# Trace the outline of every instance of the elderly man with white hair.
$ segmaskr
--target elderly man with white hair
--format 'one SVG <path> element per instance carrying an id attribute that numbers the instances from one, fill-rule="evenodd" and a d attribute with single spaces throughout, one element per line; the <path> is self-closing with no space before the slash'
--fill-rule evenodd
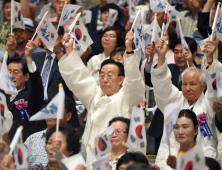
<path id="1" fill-rule="evenodd" d="M 155 98 L 157 105 L 163 113 L 165 107 L 170 103 L 175 103 L 182 99 L 181 109 L 189 109 L 193 111 L 198 115 L 202 113 L 207 113 L 208 118 L 207 123 L 211 132 L 212 132 L 212 136 L 210 135 L 205 136 L 201 133 L 200 128 L 196 141 L 196 143 L 202 146 L 205 156 L 216 158 L 217 156 L 217 147 L 218 141 L 216 132 L 215 119 L 215 113 L 212 109 L 213 99 L 213 93 L 212 84 L 207 84 L 207 90 L 204 96 L 203 92 L 206 86 L 205 79 L 209 79 L 211 77 L 209 75 L 212 63 L 218 62 L 213 59 L 213 54 L 216 47 L 209 41 L 206 50 L 206 54 L 207 58 L 205 62 L 205 66 L 203 72 L 198 69 L 194 67 L 187 68 L 182 75 L 182 92 L 177 89 L 171 82 L 171 73 L 167 65 L 165 57 L 167 46 L 165 42 L 161 37 L 155 45 L 158 55 L 158 59 L 153 63 L 151 73 L 151 78 L 153 85 Z M 164 151 L 168 150 L 168 146 L 166 141 L 162 138 L 159 150 L 157 155 L 156 162 L 160 169 L 164 169 L 163 165 L 161 160 L 165 159 Z M 171 133 L 170 138 L 170 142 L 171 148 L 179 148 L 179 143 L 175 141 L 175 137 L 173 133 Z M 218 88 L 222 87 L 221 79 L 219 78 L 218 84 L 219 86 Z M 186 133 L 182 135 L 186 138 Z M 210 80 L 206 82 L 211 82 Z"/>

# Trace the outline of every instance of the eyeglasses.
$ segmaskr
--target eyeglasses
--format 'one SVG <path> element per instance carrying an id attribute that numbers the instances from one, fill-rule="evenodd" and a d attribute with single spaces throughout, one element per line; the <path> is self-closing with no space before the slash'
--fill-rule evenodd
<path id="1" fill-rule="evenodd" d="M 117 36 L 111 35 L 103 35 L 102 38 L 106 38 L 109 37 L 107 38 L 112 39 L 116 37 Z"/>
<path id="2" fill-rule="evenodd" d="M 111 135 L 113 135 L 115 132 L 116 135 L 120 135 L 124 133 L 128 133 L 127 132 L 120 129 L 115 130 Z"/>
<path id="3" fill-rule="evenodd" d="M 100 79 L 104 79 L 106 77 L 109 79 L 111 79 L 115 76 L 117 75 L 110 74 L 106 75 L 105 74 L 101 74 L 99 75 Z"/>

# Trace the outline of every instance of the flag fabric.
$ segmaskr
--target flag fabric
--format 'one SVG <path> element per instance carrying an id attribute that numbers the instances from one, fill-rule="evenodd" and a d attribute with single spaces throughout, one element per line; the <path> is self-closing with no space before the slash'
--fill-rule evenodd
<path id="1" fill-rule="evenodd" d="M 167 4 L 170 4 L 165 0 L 150 0 L 150 2 L 151 10 L 155 13 L 164 12 Z M 169 5 L 169 11 L 176 9 L 175 8 L 175 6 L 173 6 Z"/>
<path id="2" fill-rule="evenodd" d="M 152 36 L 154 31 L 154 22 L 155 18 L 152 23 L 150 25 L 145 31 L 145 33 L 146 33 Z M 159 24 L 156 24 L 155 30 L 156 29 L 155 31 L 157 32 L 154 34 L 157 34 L 159 38 L 161 35 L 161 30 L 159 26 Z"/>
<path id="3" fill-rule="evenodd" d="M 6 97 L 4 93 L 0 91 L 0 122 L 1 120 L 0 125 L 1 132 L 0 130 L 0 136 L 4 135 L 5 133 L 9 132 L 13 123 L 11 116 L 8 110 L 7 102 L 6 101 Z"/>
<path id="4" fill-rule="evenodd" d="M 212 27 L 212 33 L 210 37 L 210 40 L 213 41 L 214 40 L 216 35 L 219 30 L 220 32 L 220 27 L 219 27 L 221 24 L 220 25 L 221 21 L 221 17 L 222 13 L 220 8 L 220 4 L 218 4 L 217 7 L 215 14 L 215 15 Z M 218 33 L 219 37 L 221 33 Z"/>
<path id="5" fill-rule="evenodd" d="M 12 18 L 11 22 L 11 26 L 15 26 L 16 28 L 20 28 L 24 30 L 25 30 L 25 27 L 22 14 L 21 9 L 21 3 L 17 2 L 16 2 L 13 0 L 11 2 L 11 17 L 12 15 L 11 19 Z"/>
<path id="6" fill-rule="evenodd" d="M 95 148 L 91 148 L 91 150 L 95 157 L 98 158 L 105 154 L 110 153 L 112 149 L 111 140 L 110 142 L 110 137 L 109 137 L 113 132 L 114 131 L 113 126 L 109 126 L 107 129 L 97 136 L 95 137 L 94 144 Z"/>
<path id="7" fill-rule="evenodd" d="M 176 170 L 203 170 L 205 166 L 205 159 L 203 151 L 201 146 L 197 145 L 196 146 L 184 153 L 183 154 L 182 156 L 178 156 L 176 166 Z"/>
<path id="8" fill-rule="evenodd" d="M 163 138 L 166 142 L 167 140 L 168 146 L 170 146 L 170 142 L 169 137 L 174 128 L 175 125 L 181 108 L 182 102 L 182 100 L 179 101 L 175 103 L 170 103 L 165 107 L 164 112 L 164 124 L 163 135 L 162 140 Z"/>
<path id="9" fill-rule="evenodd" d="M 107 19 L 107 21 L 104 27 L 104 29 L 113 25 L 118 15 L 118 11 L 114 9 L 109 9 L 109 15 Z"/>
<path id="10" fill-rule="evenodd" d="M 180 35 L 177 21 L 179 20 L 177 19 L 181 19 L 181 13 L 178 11 L 174 9 L 175 10 L 172 10 L 170 11 L 171 19 L 169 23 L 170 26 L 174 27 L 174 29 L 175 29 L 178 36 Z"/>
<path id="11" fill-rule="evenodd" d="M 185 54 L 186 52 L 185 48 L 183 47 L 187 47 L 188 49 L 188 46 L 184 37 L 181 27 L 180 21 L 178 19 L 178 24 L 179 28 L 180 36 L 182 48 L 182 53 Z"/>
<path id="12" fill-rule="evenodd" d="M 214 33 L 214 35 L 216 31 L 216 35 L 218 38 L 218 40 L 219 38 L 221 42 L 222 40 L 222 11 L 220 8 L 219 10 L 216 23 L 216 28 Z M 214 38 L 211 40 L 214 40 L 215 36 L 215 35 L 211 38 Z M 213 32 L 212 33 L 213 35 Z"/>
<path id="13" fill-rule="evenodd" d="M 169 26 L 170 21 L 171 19 L 171 15 L 169 13 L 169 8 L 170 7 L 166 6 L 163 20 L 162 28 L 161 37 L 165 37 L 164 36 Z"/>
<path id="14" fill-rule="evenodd" d="M 16 87 L 10 74 L 7 68 L 7 61 L 8 55 L 7 55 L 8 53 L 6 52 L 4 57 L 1 69 L 0 76 L 0 89 L 4 90 L 6 94 L 17 95 L 18 93 Z"/>
<path id="15" fill-rule="evenodd" d="M 81 17 L 79 17 L 74 26 L 73 29 L 71 27 L 71 31 L 70 29 L 72 36 L 73 38 L 74 36 L 74 38 L 78 43 L 81 47 L 84 52 L 87 50 L 88 46 L 89 46 L 94 43 L 93 42 L 91 38 L 88 33 L 87 29 L 86 29 L 85 25 L 84 25 Z"/>
<path id="16" fill-rule="evenodd" d="M 209 74 L 211 82 L 210 84 L 212 84 L 212 87 L 214 95 L 214 99 L 217 99 L 217 97 L 221 97 L 222 95 L 222 90 L 219 88 L 218 83 L 218 76 L 220 76 L 220 75 L 219 71 L 220 72 L 218 68 L 217 63 L 213 63 L 210 68 L 210 76 Z"/>
<path id="17" fill-rule="evenodd" d="M 85 52 L 83 51 L 80 44 L 77 44 L 79 43 L 75 40 L 76 41 L 75 44 L 76 49 L 80 57 L 83 53 Z"/>
<path id="18" fill-rule="evenodd" d="M 55 28 L 50 21 L 47 15 L 43 19 L 39 24 L 41 24 L 38 27 L 37 33 L 42 41 L 49 50 L 53 52 L 54 46 L 55 43 L 58 37 L 58 34 Z"/>
<path id="19" fill-rule="evenodd" d="M 131 16 L 135 16 L 136 14 L 136 0 L 129 0 L 129 14 L 130 18 Z"/>
<path id="20" fill-rule="evenodd" d="M 157 20 L 157 16 L 156 15 L 150 27 L 152 28 L 152 37 L 151 42 L 157 42 L 158 38 L 161 36 L 161 30 L 158 24 Z"/>
<path id="21" fill-rule="evenodd" d="M 139 151 L 146 155 L 147 140 L 146 138 L 145 127 L 144 125 L 145 121 L 144 112 L 143 110 L 136 107 L 133 107 L 131 117 L 129 132 L 127 141 L 125 145 L 128 148 L 133 151 Z"/>
<path id="22" fill-rule="evenodd" d="M 31 117 L 30 117 L 29 121 L 34 121 L 38 120 L 51 119 L 49 118 L 57 119 L 57 114 L 59 114 L 59 119 L 63 119 L 64 100 L 65 96 L 64 90 L 62 86 L 61 89 L 62 87 L 61 94 L 62 92 L 61 96 L 63 97 L 59 98 L 59 93 L 53 98 L 47 106 Z M 60 110 L 59 112 L 58 108 L 58 104 L 59 102 L 63 102 L 63 106 L 61 106 L 62 111 Z"/>
<path id="23" fill-rule="evenodd" d="M 133 29 L 134 29 L 134 35 L 135 39 L 134 37 L 136 43 L 135 44 L 137 49 L 139 49 L 139 47 L 141 47 L 143 52 L 145 53 L 145 41 L 143 35 L 144 31 L 143 26 L 143 22 L 141 14 L 141 10 L 139 10 L 137 15 L 138 15 L 135 19 L 134 23 L 135 22 Z"/>
<path id="24" fill-rule="evenodd" d="M 81 154 L 76 154 L 72 156 L 71 156 L 61 160 L 61 161 L 65 166 L 68 170 L 74 170 L 77 165 L 79 164 L 83 164 L 85 167 L 85 162 Z"/>
<path id="25" fill-rule="evenodd" d="M 92 11 L 90 10 L 84 10 L 82 13 L 82 18 L 84 25 L 85 25 L 91 22 L 92 16 Z"/>
<path id="26" fill-rule="evenodd" d="M 102 156 L 97 159 L 92 163 L 93 169 L 94 170 L 109 170 L 110 166 L 109 168 L 109 154 L 106 154 Z"/>
<path id="27" fill-rule="evenodd" d="M 70 21 L 71 17 L 74 17 L 79 9 L 82 7 L 78 5 L 66 4 L 65 3 L 63 11 L 61 15 L 61 19 L 59 21 L 59 26 L 65 25 L 66 24 L 70 24 Z"/>

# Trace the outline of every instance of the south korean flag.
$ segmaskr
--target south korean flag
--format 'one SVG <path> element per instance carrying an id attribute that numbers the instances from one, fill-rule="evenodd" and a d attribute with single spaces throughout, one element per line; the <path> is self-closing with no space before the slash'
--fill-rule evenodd
<path id="1" fill-rule="evenodd" d="M 11 22 L 11 26 L 15 26 L 16 28 L 20 28 L 24 30 L 25 30 L 25 27 L 22 14 L 21 9 L 21 3 L 17 2 L 16 2 L 13 0 L 11 2 L 11 18 L 12 18 Z"/>
<path id="2" fill-rule="evenodd" d="M 133 107 L 132 112 L 130 125 L 128 137 L 127 141 L 125 145 L 125 146 L 131 150 L 136 152 L 137 151 L 142 152 L 145 156 L 146 154 L 146 146 L 147 148 L 146 136 L 144 122 L 145 124 L 144 111 L 136 107 Z"/>

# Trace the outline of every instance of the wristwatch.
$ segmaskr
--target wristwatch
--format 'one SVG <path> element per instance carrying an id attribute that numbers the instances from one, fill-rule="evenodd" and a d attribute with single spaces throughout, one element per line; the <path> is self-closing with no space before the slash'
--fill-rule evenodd
<path id="1" fill-rule="evenodd" d="M 127 50 L 126 54 L 134 54 L 134 51 L 133 51 L 128 52 Z"/>
<path id="2" fill-rule="evenodd" d="M 62 50 L 60 49 L 56 52 L 55 53 L 56 55 L 60 53 Z"/>

